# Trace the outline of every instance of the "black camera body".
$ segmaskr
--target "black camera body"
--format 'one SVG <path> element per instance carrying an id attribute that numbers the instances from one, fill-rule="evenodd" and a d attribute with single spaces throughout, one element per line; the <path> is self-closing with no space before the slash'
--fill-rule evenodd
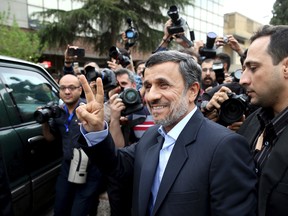
<path id="1" fill-rule="evenodd" d="M 95 81 L 99 76 L 102 80 L 104 91 L 108 92 L 109 91 L 117 87 L 118 85 L 118 83 L 114 72 L 111 70 L 107 68 L 105 68 L 99 72 L 93 67 L 88 67 L 85 69 L 86 73 L 85 75 L 88 82 Z"/>
<path id="2" fill-rule="evenodd" d="M 109 56 L 112 58 L 116 59 L 118 63 L 122 65 L 124 68 L 128 66 L 130 63 L 131 65 L 130 58 L 122 54 L 121 53 L 117 47 L 116 46 L 112 46 L 109 50 Z"/>
<path id="3" fill-rule="evenodd" d="M 128 40 L 129 39 L 137 39 L 138 37 L 138 33 L 137 29 L 133 26 L 131 18 L 127 18 L 127 22 L 129 27 L 128 28 L 125 32 L 125 34 Z"/>
<path id="4" fill-rule="evenodd" d="M 240 94 L 238 95 L 234 93 L 227 93 L 229 98 L 228 100 L 224 101 L 221 105 L 219 116 L 219 123 L 225 126 L 227 126 L 231 124 L 240 120 L 243 115 L 244 114 L 248 111 L 249 107 L 249 100 L 247 95 L 245 94 Z"/>
<path id="5" fill-rule="evenodd" d="M 168 28 L 168 33 L 172 35 L 173 34 L 181 33 L 185 31 L 186 30 L 185 25 L 186 25 L 186 21 L 182 18 L 179 15 L 178 9 L 177 6 L 173 5 L 171 5 L 167 13 L 170 18 L 171 18 L 173 25 Z"/>
<path id="6" fill-rule="evenodd" d="M 121 115 L 124 116 L 125 116 L 140 110 L 143 109 L 143 105 L 140 93 L 136 89 L 132 88 L 125 88 L 119 95 L 118 97 L 121 98 L 126 108 L 123 111 L 122 109 Z"/>
<path id="7" fill-rule="evenodd" d="M 137 29 L 133 26 L 133 22 L 131 18 L 127 18 L 127 22 L 129 27 L 128 28 L 125 32 L 126 38 L 127 38 L 127 42 L 125 44 L 125 49 L 127 49 L 127 50 L 134 45 L 135 45 L 135 44 L 137 40 L 139 35 Z"/>
<path id="8" fill-rule="evenodd" d="M 49 102 L 48 104 L 42 107 L 34 112 L 34 118 L 36 121 L 36 122 L 41 124 L 49 121 L 50 118 L 59 118 L 61 115 L 61 109 L 57 104 L 53 102 Z"/>
<path id="9" fill-rule="evenodd" d="M 216 80 L 218 84 L 222 84 L 225 78 L 224 67 L 223 63 L 219 60 L 220 61 L 215 60 L 212 66 L 214 73 L 215 71 Z"/>
<path id="10" fill-rule="evenodd" d="M 217 36 L 217 34 L 213 32 L 208 32 L 207 35 L 206 43 L 205 46 L 200 48 L 199 51 L 200 56 L 205 59 L 206 58 L 214 58 L 216 55 L 216 48 L 214 46 L 215 41 Z"/>

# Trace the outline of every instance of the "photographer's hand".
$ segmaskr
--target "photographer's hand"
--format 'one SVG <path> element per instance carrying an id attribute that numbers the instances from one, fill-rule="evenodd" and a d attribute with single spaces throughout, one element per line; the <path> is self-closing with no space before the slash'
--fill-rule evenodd
<path id="1" fill-rule="evenodd" d="M 111 115 L 111 121 L 115 120 L 119 122 L 121 115 L 121 111 L 125 109 L 125 107 L 124 103 L 123 103 L 121 98 L 118 97 L 119 94 L 115 94 L 111 96 L 109 100 Z"/>
<path id="2" fill-rule="evenodd" d="M 78 118 L 81 122 L 84 128 L 87 132 L 92 132 L 99 131 L 103 130 L 105 125 L 104 120 L 104 93 L 103 84 L 101 78 L 98 77 L 96 80 L 96 86 L 97 88 L 96 95 L 94 95 L 84 75 L 80 75 L 79 80 L 83 88 L 85 95 L 87 103 L 87 104 L 79 106 L 76 110 L 76 113 Z"/>
<path id="3" fill-rule="evenodd" d="M 116 147 L 120 148 L 125 146 L 125 142 L 121 129 L 121 125 L 120 121 L 121 117 L 121 111 L 125 109 L 125 106 L 121 98 L 118 97 L 118 94 L 115 94 L 111 96 L 109 100 L 111 116 L 109 127 L 109 130 L 113 139 L 115 142 Z"/>
<path id="4" fill-rule="evenodd" d="M 218 111 L 220 108 L 222 103 L 228 99 L 230 99 L 229 98 L 227 94 L 228 93 L 232 92 L 231 91 L 228 87 L 224 86 L 222 86 L 213 96 L 206 106 L 206 109 L 209 110 L 217 109 Z"/>
<path id="5" fill-rule="evenodd" d="M 69 56 L 68 53 L 68 49 L 71 48 L 77 49 L 79 47 L 77 46 L 72 46 L 68 44 L 66 49 L 64 53 L 64 61 L 65 59 L 64 63 L 67 64 L 71 64 L 75 61 L 77 60 L 77 56 Z"/>
<path id="6" fill-rule="evenodd" d="M 227 36 L 228 38 L 228 42 L 229 40 L 228 44 L 231 48 L 232 49 L 236 52 L 237 52 L 239 56 L 242 56 L 243 55 L 243 51 L 241 47 L 240 46 L 239 42 L 235 39 L 233 35 L 229 35 Z"/>
<path id="7" fill-rule="evenodd" d="M 118 69 L 123 68 L 121 64 L 117 64 L 116 60 L 111 60 L 113 61 L 107 61 L 108 66 L 111 70 L 116 71 Z"/>
<path id="8" fill-rule="evenodd" d="M 235 122 L 228 126 L 226 127 L 229 129 L 235 132 L 238 130 L 243 123 L 246 118 L 244 114 L 241 119 L 239 121 Z"/>

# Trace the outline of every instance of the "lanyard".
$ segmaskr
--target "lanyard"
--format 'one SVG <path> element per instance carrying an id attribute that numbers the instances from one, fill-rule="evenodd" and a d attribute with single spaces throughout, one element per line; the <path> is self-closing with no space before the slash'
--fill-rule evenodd
<path id="1" fill-rule="evenodd" d="M 70 132 L 69 131 L 69 125 L 71 122 L 73 118 L 75 113 L 74 114 L 74 110 L 70 115 L 67 107 L 65 104 L 64 109 L 65 111 L 69 116 L 67 120 L 67 123 L 64 123 L 66 133 Z"/>

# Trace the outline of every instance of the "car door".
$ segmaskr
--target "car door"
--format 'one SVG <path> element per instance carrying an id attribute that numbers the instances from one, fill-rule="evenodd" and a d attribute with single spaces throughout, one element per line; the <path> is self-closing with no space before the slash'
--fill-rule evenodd
<path id="1" fill-rule="evenodd" d="M 16 215 L 37 215 L 37 212 L 52 201 L 54 197 L 56 180 L 59 170 L 62 153 L 62 147 L 60 141 L 48 142 L 43 138 L 41 125 L 36 122 L 33 115 L 37 108 L 46 104 L 50 101 L 59 102 L 58 91 L 58 86 L 44 69 L 36 65 L 22 62 L 0 61 L 0 112 L 2 116 L 0 122 L 0 147 L 2 155 L 4 159 L 12 193 L 13 204 Z"/>

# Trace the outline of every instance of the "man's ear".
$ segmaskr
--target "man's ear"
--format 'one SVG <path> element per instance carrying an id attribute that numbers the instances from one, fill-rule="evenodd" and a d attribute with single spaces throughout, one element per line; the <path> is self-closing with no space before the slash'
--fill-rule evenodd
<path id="1" fill-rule="evenodd" d="M 198 95 L 200 90 L 200 84 L 197 82 L 194 83 L 190 86 L 188 91 L 189 95 L 189 102 L 192 102 L 190 103 L 194 102 Z"/>

